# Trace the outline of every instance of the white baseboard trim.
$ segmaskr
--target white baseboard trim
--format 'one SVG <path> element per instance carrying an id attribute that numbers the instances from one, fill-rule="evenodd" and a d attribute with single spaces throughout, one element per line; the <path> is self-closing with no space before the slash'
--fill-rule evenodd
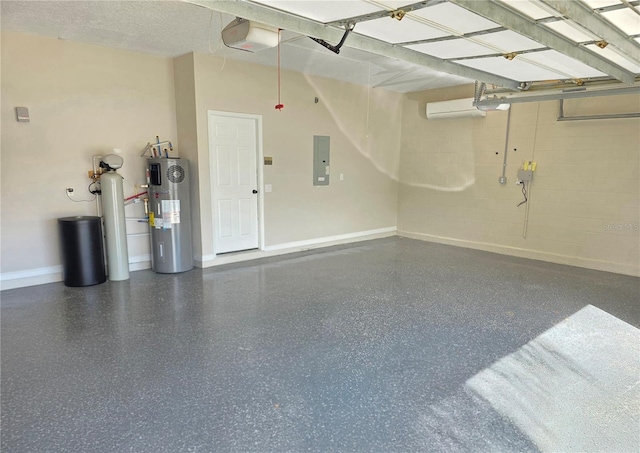
<path id="1" fill-rule="evenodd" d="M 345 234 L 307 240 L 274 245 L 264 247 L 264 251 L 268 252 L 281 250 L 298 249 L 307 250 L 316 246 L 327 246 L 327 244 L 333 245 L 371 239 L 372 236 L 379 237 L 391 236 L 396 234 L 397 229 L 395 226 L 385 228 Z"/>
<path id="2" fill-rule="evenodd" d="M 220 256 L 210 255 L 195 258 L 196 267 L 208 267 L 244 261 L 325 247 L 391 236 L 396 236 L 396 227 L 384 228 L 308 240 L 275 245 L 267 247 L 263 250 L 250 251 Z M 5 290 L 38 285 L 63 281 L 63 269 L 61 265 L 10 272 L 0 273 L 0 290 Z M 151 268 L 151 254 L 129 257 L 129 271 L 135 271 Z"/>
<path id="3" fill-rule="evenodd" d="M 61 265 L 44 267 L 19 271 L 0 273 L 0 290 L 4 290 L 37 285 L 58 282 L 63 280 L 63 269 Z"/>
<path id="4" fill-rule="evenodd" d="M 129 271 L 135 271 L 142 270 L 151 268 L 151 254 L 144 254 L 146 255 L 141 255 L 129 258 Z"/>
<path id="5" fill-rule="evenodd" d="M 0 290 L 5 290 L 38 285 L 63 281 L 63 268 L 61 264 L 56 266 L 44 267 L 19 271 L 0 273 Z M 151 268 L 151 254 L 129 257 L 129 271 L 135 271 Z"/>
<path id="6" fill-rule="evenodd" d="M 640 276 L 640 268 L 636 266 L 584 258 L 572 256 L 521 248 L 481 242 L 464 240 L 427 234 L 404 231 L 399 230 L 396 235 L 403 237 L 479 250 L 520 257 L 585 268 L 633 276 Z"/>
<path id="7" fill-rule="evenodd" d="M 209 255 L 195 258 L 196 266 L 203 268 L 251 260 L 256 259 L 276 256 L 320 248 L 386 237 L 395 236 L 397 228 L 395 227 L 382 228 L 358 232 L 313 239 L 309 240 L 286 243 L 263 247 L 263 249 L 222 255 L 221 256 Z"/>
<path id="8" fill-rule="evenodd" d="M 292 253 L 337 245 L 398 235 L 403 237 L 456 246 L 544 261 L 633 276 L 640 276 L 640 269 L 636 266 L 609 262 L 520 248 L 458 239 L 405 231 L 397 231 L 396 226 L 372 230 L 287 243 L 264 247 L 264 249 L 219 256 L 211 255 L 195 256 L 195 266 L 203 268 Z M 0 273 L 0 290 L 5 290 L 63 281 L 62 266 L 58 265 L 11 272 Z M 147 254 L 129 258 L 129 266 L 131 272 L 151 268 L 151 256 Z"/>
<path id="9" fill-rule="evenodd" d="M 203 266 L 202 263 L 207 263 L 212 261 L 216 259 L 216 255 L 214 254 L 209 254 L 207 255 L 202 255 L 204 256 L 199 255 L 195 255 L 194 258 L 194 264 L 198 267 L 206 267 L 208 266 Z"/>

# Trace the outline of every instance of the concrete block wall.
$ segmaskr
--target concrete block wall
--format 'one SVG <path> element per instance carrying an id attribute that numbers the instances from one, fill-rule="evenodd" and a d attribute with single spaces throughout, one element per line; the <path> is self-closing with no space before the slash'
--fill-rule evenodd
<path id="1" fill-rule="evenodd" d="M 555 262 L 640 276 L 639 214 L 640 198 L 640 119 L 624 119 L 557 122 L 559 101 L 512 105 L 508 148 L 507 185 L 499 185 L 498 179 L 502 171 L 508 112 L 489 112 L 485 118 L 426 120 L 423 113 L 425 102 L 472 96 L 469 86 L 407 95 L 403 114 L 403 138 L 401 150 L 401 184 L 399 194 L 399 234 L 423 239 Z M 568 101 L 565 116 L 640 111 L 640 96 L 612 96 Z M 524 160 L 535 160 L 539 166 L 529 187 L 528 218 L 524 237 L 527 204 L 517 207 L 523 197 L 520 186 L 515 185 L 517 171 Z"/>

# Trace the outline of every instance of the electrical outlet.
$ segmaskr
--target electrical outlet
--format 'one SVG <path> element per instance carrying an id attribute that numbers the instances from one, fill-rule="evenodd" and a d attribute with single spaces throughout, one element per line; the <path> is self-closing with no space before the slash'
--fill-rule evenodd
<path id="1" fill-rule="evenodd" d="M 68 196 L 73 196 L 74 194 L 74 188 L 72 187 L 67 187 L 66 190 Z"/>

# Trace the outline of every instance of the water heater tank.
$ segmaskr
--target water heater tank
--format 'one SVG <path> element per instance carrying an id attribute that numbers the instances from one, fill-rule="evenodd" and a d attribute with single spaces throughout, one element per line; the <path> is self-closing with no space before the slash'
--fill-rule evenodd
<path id="1" fill-rule="evenodd" d="M 191 233 L 189 171 L 189 163 L 187 159 L 173 158 L 148 158 L 147 163 L 149 178 L 148 194 L 149 198 L 149 224 L 150 228 L 152 268 L 156 273 L 175 273 L 187 271 L 193 268 L 193 257 Z"/>

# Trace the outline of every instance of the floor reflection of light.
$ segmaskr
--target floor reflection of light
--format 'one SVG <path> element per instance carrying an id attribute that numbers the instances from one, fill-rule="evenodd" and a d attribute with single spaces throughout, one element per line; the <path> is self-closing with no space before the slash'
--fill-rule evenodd
<path id="1" fill-rule="evenodd" d="M 525 439 L 541 451 L 557 452 L 580 451 L 608 451 L 625 452 L 638 451 L 640 438 L 640 330 L 593 306 L 589 305 L 569 317 L 514 352 L 468 379 L 463 388 L 455 395 L 430 407 L 419 420 L 420 430 L 429 436 L 439 434 L 443 445 L 457 445 L 467 448 L 504 450 Z M 490 429 L 497 423 L 507 423 L 516 429 L 510 434 L 508 429 Z M 472 418 L 490 420 L 489 422 L 470 421 Z"/>
<path id="2" fill-rule="evenodd" d="M 637 385 L 640 377 L 640 330 L 593 306 L 589 305 L 542 334 L 514 353 L 504 358 L 467 381 L 467 385 L 485 399 L 499 412 L 510 419 L 543 451 L 589 451 L 605 449 L 609 451 L 636 451 L 640 445 L 639 428 L 640 389 Z"/>

